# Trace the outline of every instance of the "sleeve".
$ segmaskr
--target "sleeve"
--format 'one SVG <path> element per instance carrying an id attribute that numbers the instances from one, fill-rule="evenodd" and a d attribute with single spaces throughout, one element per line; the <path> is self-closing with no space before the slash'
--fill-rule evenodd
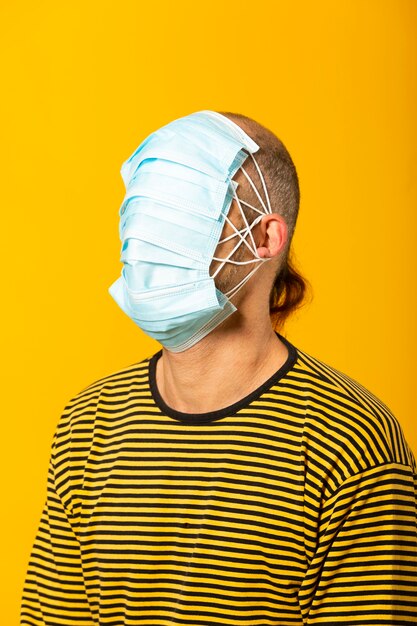
<path id="1" fill-rule="evenodd" d="M 51 456 L 48 473 L 47 492 L 46 500 L 30 556 L 21 602 L 20 624 L 35 626 L 59 626 L 63 625 L 94 626 L 85 589 L 81 561 L 80 546 L 70 522 L 70 516 L 57 492 L 53 456 Z"/>
<path id="2" fill-rule="evenodd" d="M 417 476 L 412 467 L 396 462 L 387 462 L 347 478 L 327 500 L 321 511 L 314 553 L 299 591 L 299 602 L 305 626 L 341 624 L 358 625 L 398 626 L 406 624 L 417 624 L 417 537 L 416 526 L 417 504 Z"/>

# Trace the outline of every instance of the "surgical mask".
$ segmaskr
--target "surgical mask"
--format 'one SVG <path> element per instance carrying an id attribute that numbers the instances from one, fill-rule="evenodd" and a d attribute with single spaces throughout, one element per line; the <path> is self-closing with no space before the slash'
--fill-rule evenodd
<path id="1" fill-rule="evenodd" d="M 240 127 L 224 116 L 212 111 L 202 111 L 177 119 L 152 133 L 122 165 L 121 174 L 127 191 L 119 211 L 119 235 L 122 242 L 121 259 L 123 266 L 120 277 L 110 286 L 109 292 L 125 313 L 146 333 L 172 352 L 182 352 L 194 345 L 237 310 L 231 299 L 263 263 L 272 259 L 259 257 L 251 230 L 265 215 L 272 212 L 264 179 L 253 154 L 260 148 Z M 245 278 L 225 294 L 215 287 L 214 278 L 226 262 L 236 264 L 256 263 L 254 267 Z M 232 178 L 238 169 L 242 170 L 259 199 L 262 210 L 240 200 L 237 193 L 238 184 Z M 236 232 L 222 241 L 237 237 L 238 241 L 225 260 L 214 256 L 226 220 Z M 250 155 L 261 179 L 266 203 L 242 165 Z M 239 232 L 227 216 L 233 199 L 238 203 L 245 225 Z M 240 262 L 229 259 L 240 245 L 247 245 L 254 255 L 255 259 Z M 242 204 L 249 206 L 260 214 L 249 226 L 242 208 Z M 209 270 L 212 260 L 222 261 L 211 277 Z M 251 239 L 252 247 L 246 239 L 247 235 Z"/>

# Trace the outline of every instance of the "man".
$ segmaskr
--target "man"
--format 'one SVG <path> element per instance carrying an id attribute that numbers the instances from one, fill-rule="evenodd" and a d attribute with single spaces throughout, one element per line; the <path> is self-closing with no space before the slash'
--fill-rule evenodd
<path id="1" fill-rule="evenodd" d="M 139 327 L 162 343 L 161 351 L 89 385 L 68 402 L 59 421 L 52 447 L 46 504 L 32 551 L 22 601 L 21 624 L 204 626 L 355 624 L 401 625 L 417 623 L 416 586 L 416 463 L 397 419 L 379 399 L 354 380 L 293 345 L 271 325 L 271 313 L 276 313 L 278 325 L 302 302 L 305 284 L 290 263 L 290 244 L 298 213 L 299 193 L 296 170 L 284 145 L 273 133 L 251 119 L 237 114 L 202 111 L 172 122 L 147 138 L 121 168 L 127 191 L 121 210 L 122 276 L 109 288 L 112 296 Z"/>

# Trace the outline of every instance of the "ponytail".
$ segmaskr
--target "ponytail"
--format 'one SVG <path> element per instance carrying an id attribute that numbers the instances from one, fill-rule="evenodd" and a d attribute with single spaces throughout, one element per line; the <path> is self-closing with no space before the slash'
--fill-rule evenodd
<path id="1" fill-rule="evenodd" d="M 271 290 L 270 297 L 270 313 L 272 324 L 275 330 L 280 331 L 284 325 L 288 317 L 306 303 L 306 297 L 311 288 L 310 283 L 297 271 L 292 258 L 292 248 L 284 262 L 284 264 L 276 277 Z"/>

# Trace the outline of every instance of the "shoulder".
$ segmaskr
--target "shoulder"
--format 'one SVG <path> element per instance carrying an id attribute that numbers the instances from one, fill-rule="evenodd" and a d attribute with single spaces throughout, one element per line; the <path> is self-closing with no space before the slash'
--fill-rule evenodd
<path id="1" fill-rule="evenodd" d="M 121 418 L 132 394 L 132 387 L 135 386 L 135 394 L 147 389 L 148 364 L 152 357 L 148 356 L 142 360 L 112 372 L 105 376 L 93 381 L 68 400 L 58 420 L 52 443 L 51 458 L 57 490 L 65 506 L 72 511 L 79 501 L 79 495 L 82 491 L 86 467 L 92 454 L 100 457 L 103 442 L 116 417 Z"/>
<path id="2" fill-rule="evenodd" d="M 147 385 L 148 367 L 151 356 L 147 356 L 140 361 L 111 372 L 105 376 L 91 382 L 68 400 L 59 418 L 54 436 L 53 448 L 58 451 L 86 442 L 92 434 L 95 426 L 98 410 L 104 414 L 112 412 L 112 406 L 120 406 L 128 397 L 132 387 L 140 388 L 141 384 L 145 389 Z"/>
<path id="3" fill-rule="evenodd" d="M 302 350 L 297 349 L 298 355 L 298 364 L 305 375 L 310 377 L 312 387 L 316 386 L 318 392 L 326 396 L 326 390 L 329 394 L 333 391 L 335 394 L 335 401 L 340 398 L 369 411 L 373 414 L 378 415 L 382 413 L 389 414 L 393 417 L 389 407 L 378 397 L 363 385 L 352 377 L 314 356 Z"/>
<path id="4" fill-rule="evenodd" d="M 318 358 L 302 350 L 297 347 L 298 359 L 291 373 L 295 377 L 303 402 L 305 414 L 303 442 L 307 462 L 317 470 L 317 475 L 327 475 L 328 483 L 325 487 L 331 492 L 350 476 L 383 464 L 396 463 L 410 467 L 417 472 L 416 461 L 405 437 L 400 423 L 389 407 L 376 395 L 355 379 Z"/>
<path id="5" fill-rule="evenodd" d="M 80 410 L 89 405 L 94 405 L 102 394 L 125 389 L 132 385 L 135 381 L 139 381 L 147 376 L 149 360 L 153 357 L 149 356 L 139 361 L 112 372 L 90 383 L 85 387 L 80 390 L 77 394 L 70 398 L 65 407 L 63 415 L 68 414 L 74 415 Z"/>

